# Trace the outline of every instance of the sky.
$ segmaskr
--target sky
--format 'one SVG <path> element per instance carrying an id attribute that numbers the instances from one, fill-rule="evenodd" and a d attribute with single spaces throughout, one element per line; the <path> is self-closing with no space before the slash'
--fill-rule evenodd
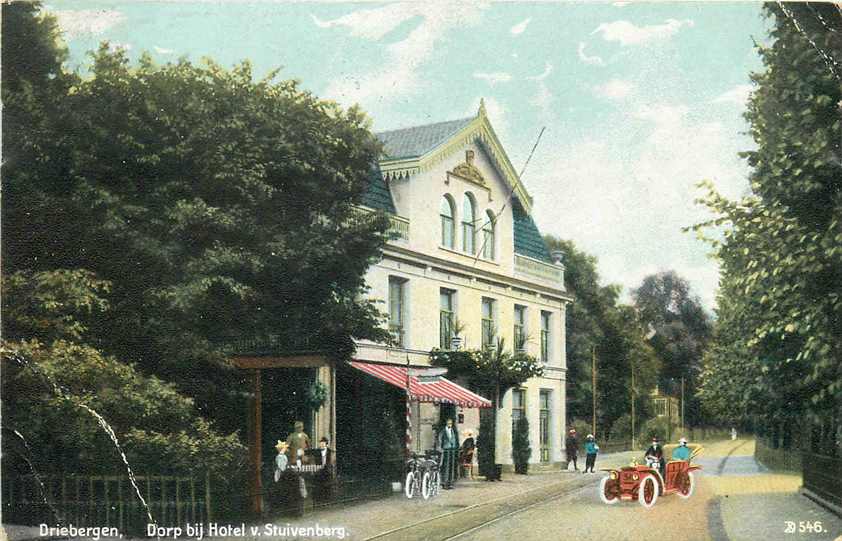
<path id="1" fill-rule="evenodd" d="M 579 249 L 596 256 L 603 282 L 623 285 L 625 301 L 646 275 L 671 268 L 687 279 L 708 310 L 713 309 L 719 271 L 707 245 L 681 229 L 711 217 L 695 200 L 702 195 L 697 182 L 710 179 L 723 195 L 733 198 L 748 194 L 747 166 L 737 153 L 754 148 L 743 113 L 751 88 L 750 73 L 763 69 L 754 44 L 768 42 L 769 21 L 762 16 L 759 2 L 549 2 L 462 3 L 448 2 L 376 3 L 85 1 L 45 0 L 45 9 L 56 15 L 70 50 L 69 68 L 84 70 L 90 59 L 86 54 L 104 40 L 136 59 L 146 50 L 159 63 L 208 57 L 227 67 L 248 58 L 258 78 L 279 67 L 283 78 L 298 78 L 304 88 L 346 106 L 358 103 L 370 115 L 375 132 L 474 115 L 483 97 L 493 126 L 516 169 L 521 170 L 542 128 L 546 129 L 522 179 L 534 199 L 533 216 L 542 232 L 573 240 Z"/>

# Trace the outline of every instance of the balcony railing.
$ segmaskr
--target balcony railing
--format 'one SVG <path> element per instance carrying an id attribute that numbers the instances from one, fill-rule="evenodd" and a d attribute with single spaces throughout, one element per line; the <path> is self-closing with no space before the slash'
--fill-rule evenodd
<path id="1" fill-rule="evenodd" d="M 556 284 L 558 287 L 563 288 L 564 275 L 563 268 L 552 264 L 540 261 L 527 257 L 516 254 L 514 256 L 514 263 L 515 271 Z"/>
<path id="2" fill-rule="evenodd" d="M 409 240 L 409 219 L 400 216 L 388 214 L 390 225 L 387 231 L 390 240 L 396 240 L 406 242 Z M 355 215 L 359 217 L 363 217 L 373 212 L 372 210 L 360 207 L 355 207 L 354 210 Z"/>

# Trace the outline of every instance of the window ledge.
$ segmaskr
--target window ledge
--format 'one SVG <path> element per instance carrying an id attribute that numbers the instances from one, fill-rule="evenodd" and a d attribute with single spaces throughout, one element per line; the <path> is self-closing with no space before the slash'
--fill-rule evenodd
<path id="1" fill-rule="evenodd" d="M 487 259 L 483 257 L 476 257 L 476 255 L 471 255 L 461 251 L 441 245 L 438 246 L 439 249 L 452 254 L 458 255 L 471 260 L 477 259 L 479 261 L 493 265 L 500 267 L 499 261 Z"/>

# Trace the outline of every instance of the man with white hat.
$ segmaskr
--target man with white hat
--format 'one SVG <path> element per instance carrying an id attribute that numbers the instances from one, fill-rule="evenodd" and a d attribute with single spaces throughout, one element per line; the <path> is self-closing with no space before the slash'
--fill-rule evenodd
<path id="1" fill-rule="evenodd" d="M 682 460 L 686 461 L 690 459 L 691 453 L 690 449 L 687 446 L 687 442 L 686 438 L 682 437 L 679 441 L 679 446 L 675 448 L 672 454 L 672 460 Z"/>

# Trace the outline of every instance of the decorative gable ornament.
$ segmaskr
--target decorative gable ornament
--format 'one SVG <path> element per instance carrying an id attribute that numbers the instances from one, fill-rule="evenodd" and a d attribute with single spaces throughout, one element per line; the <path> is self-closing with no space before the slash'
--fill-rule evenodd
<path id="1" fill-rule="evenodd" d="M 486 187 L 486 182 L 481 172 L 474 164 L 475 154 L 473 150 L 467 150 L 466 155 L 465 162 L 456 166 L 451 173 L 454 175 L 484 187 Z"/>

